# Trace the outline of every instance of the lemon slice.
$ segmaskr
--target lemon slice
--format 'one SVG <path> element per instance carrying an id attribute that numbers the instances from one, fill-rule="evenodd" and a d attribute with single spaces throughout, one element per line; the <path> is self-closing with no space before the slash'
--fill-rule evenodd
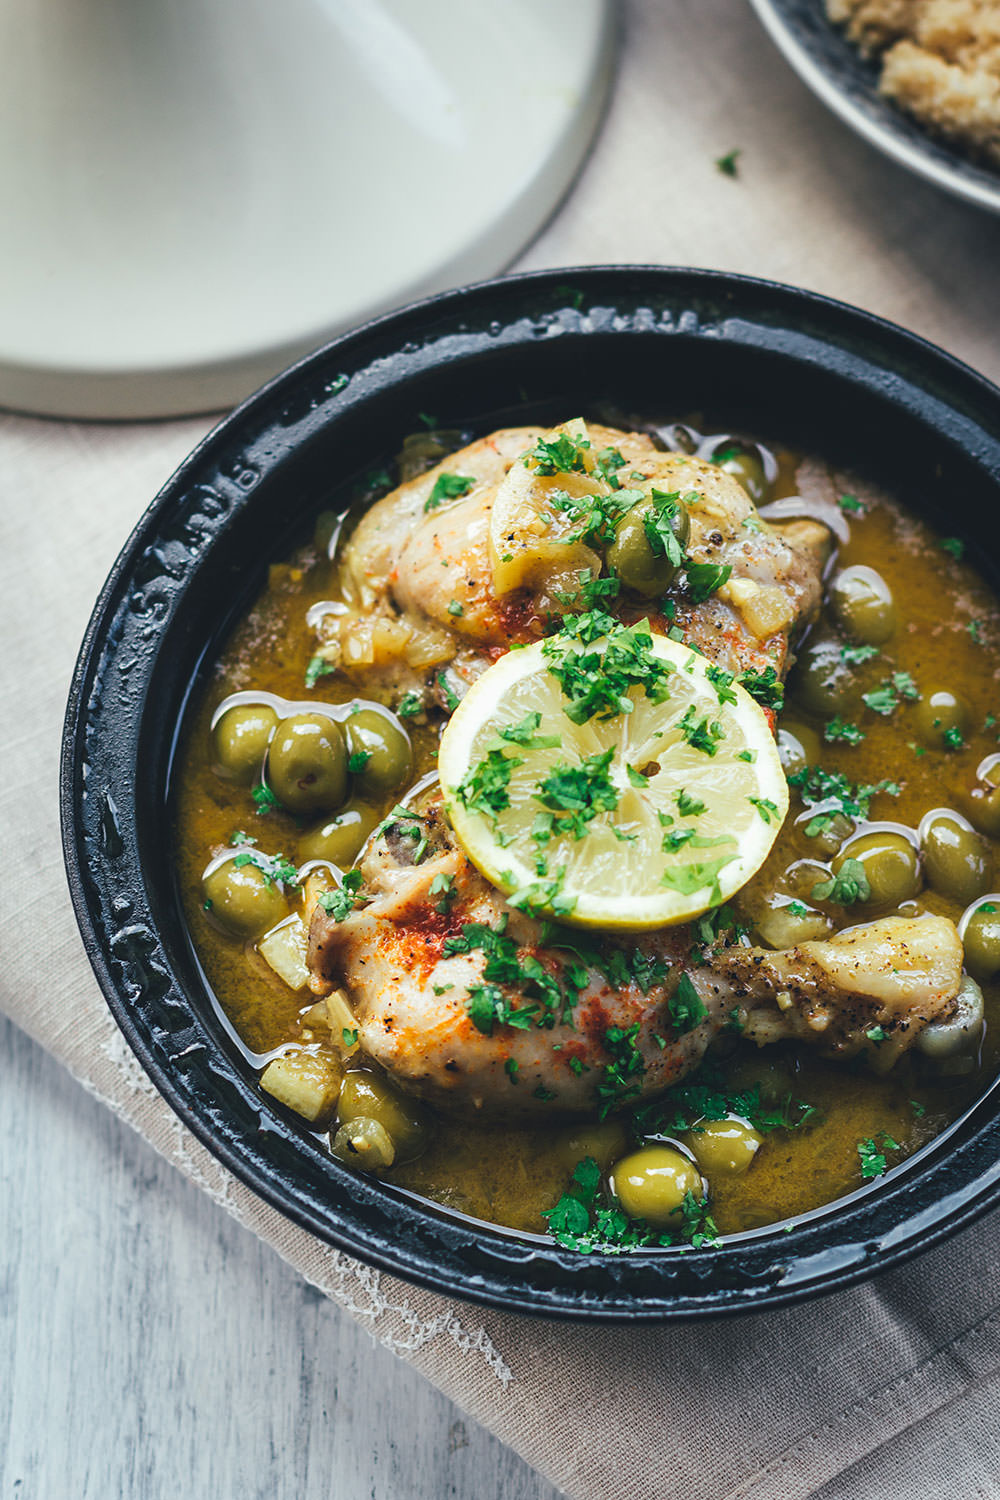
<path id="1" fill-rule="evenodd" d="M 439 769 L 448 816 L 470 861 L 518 907 L 578 926 L 641 930 L 686 922 L 733 896 L 761 866 L 776 838 L 788 807 L 788 790 L 768 720 L 758 703 L 726 673 L 689 648 L 650 631 L 648 625 L 616 626 L 605 616 L 605 634 L 588 643 L 559 636 L 508 653 L 479 677 L 454 713 L 441 739 Z"/>
<path id="2" fill-rule="evenodd" d="M 489 549 L 495 593 L 500 597 L 519 587 L 537 588 L 550 582 L 555 573 L 568 582 L 576 582 L 579 571 L 589 567 L 595 575 L 602 569 L 599 556 L 581 540 L 572 539 L 579 530 L 579 519 L 565 503 L 607 491 L 608 486 L 593 472 L 594 458 L 586 425 L 582 419 L 574 419 L 548 431 L 536 449 L 527 451 L 514 462 L 497 490 L 490 512 Z M 563 442 L 570 468 L 557 469 L 536 460 L 544 445 Z"/>

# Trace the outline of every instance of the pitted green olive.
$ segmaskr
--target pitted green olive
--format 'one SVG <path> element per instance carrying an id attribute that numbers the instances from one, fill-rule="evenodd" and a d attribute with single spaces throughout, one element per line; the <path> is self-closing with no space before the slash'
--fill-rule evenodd
<path id="1" fill-rule="evenodd" d="M 578 1162 L 587 1157 L 593 1158 L 603 1171 L 607 1171 L 612 1163 L 625 1152 L 628 1142 L 628 1135 L 622 1123 L 615 1118 L 594 1124 L 583 1124 L 570 1127 L 558 1136 L 557 1145 L 559 1159 L 568 1171 L 572 1170 Z"/>
<path id="2" fill-rule="evenodd" d="M 896 627 L 896 611 L 891 591 L 879 573 L 864 565 L 852 565 L 842 570 L 834 580 L 830 593 L 830 604 L 835 616 L 842 627 L 852 638 L 863 643 L 878 646 L 891 639 Z"/>
<path id="3" fill-rule="evenodd" d="M 396 1163 L 409 1161 L 420 1155 L 427 1145 L 429 1128 L 425 1113 L 417 1102 L 403 1095 L 374 1072 L 353 1069 L 346 1074 L 342 1084 L 338 1108 L 338 1120 L 345 1125 L 357 1118 L 363 1117 L 377 1121 L 392 1140 Z"/>
<path id="4" fill-rule="evenodd" d="M 1000 787 L 974 787 L 968 797 L 967 803 L 970 820 L 980 832 L 994 839 L 1000 838 Z"/>
<path id="5" fill-rule="evenodd" d="M 939 810 L 927 815 L 921 824 L 920 835 L 926 876 L 929 884 L 937 891 L 964 906 L 988 889 L 992 875 L 992 862 L 988 848 L 980 837 L 959 814 L 948 810 Z"/>
<path id="6" fill-rule="evenodd" d="M 712 461 L 721 469 L 734 477 L 757 507 L 771 499 L 771 487 L 768 481 L 764 462 L 756 445 L 746 444 L 731 440 L 720 445 Z"/>
<path id="7" fill-rule="evenodd" d="M 820 764 L 822 752 L 820 740 L 817 732 L 807 725 L 794 720 L 782 720 L 777 730 L 777 747 L 782 766 L 787 776 L 801 771 L 808 765 Z"/>
<path id="8" fill-rule="evenodd" d="M 690 531 L 690 519 L 685 505 L 678 501 L 669 506 L 659 505 L 652 499 L 644 499 L 631 507 L 615 527 L 615 539 L 606 553 L 607 566 L 616 572 L 626 588 L 644 598 L 650 598 L 663 593 L 673 582 L 679 570 L 678 564 L 670 559 L 663 541 L 658 535 L 657 523 L 666 524 L 682 549 Z"/>
<path id="9" fill-rule="evenodd" d="M 963 701 L 948 688 L 939 688 L 926 693 L 915 707 L 916 721 L 921 740 L 928 748 L 944 750 L 960 748 L 966 736 L 969 718 L 968 711 Z"/>
<path id="10" fill-rule="evenodd" d="M 611 1171 L 611 1186 L 623 1209 L 630 1217 L 643 1219 L 656 1228 L 666 1228 L 680 1222 L 680 1211 L 686 1195 L 690 1192 L 699 1200 L 705 1195 L 700 1172 L 693 1161 L 676 1149 L 663 1145 L 649 1145 L 641 1148 L 618 1161 Z"/>
<path id="11" fill-rule="evenodd" d="M 860 701 L 860 687 L 851 668 L 843 659 L 841 643 L 837 640 L 821 638 L 809 641 L 799 657 L 789 686 L 797 701 L 808 710 L 820 716 L 845 713 L 854 709 Z"/>
<path id="12" fill-rule="evenodd" d="M 856 860 L 862 867 L 870 888 L 870 904 L 896 906 L 914 896 L 921 886 L 920 866 L 917 851 L 906 835 L 890 831 L 874 831 L 849 840 L 832 860 L 832 871 L 838 875 L 847 860 Z"/>
<path id="13" fill-rule="evenodd" d="M 298 842 L 299 861 L 324 860 L 346 870 L 351 866 L 365 841 L 379 821 L 379 813 L 377 809 L 362 801 L 352 801 L 330 820 L 317 825 L 308 831 Z"/>
<path id="14" fill-rule="evenodd" d="M 257 938 L 281 921 L 288 913 L 288 903 L 280 885 L 272 879 L 256 864 L 249 860 L 237 865 L 238 854 L 209 869 L 201 881 L 206 910 L 212 921 L 230 935 L 244 940 Z"/>
<path id="15" fill-rule="evenodd" d="M 347 754 L 342 733 L 337 723 L 327 715 L 319 713 L 302 713 L 282 720 L 276 730 L 268 751 L 267 780 L 271 789 L 284 807 L 297 815 L 335 810 L 344 801 L 347 788 Z"/>
<path id="16" fill-rule="evenodd" d="M 259 780 L 269 741 L 278 723 L 278 715 L 272 707 L 265 703 L 243 703 L 234 705 L 223 713 L 212 731 L 214 768 L 217 774 L 224 779 L 249 785 Z"/>
<path id="17" fill-rule="evenodd" d="M 980 981 L 992 980 L 1000 971 L 1000 900 L 983 902 L 968 917 L 964 926 L 963 939 L 966 966 L 972 975 Z"/>
<path id="18" fill-rule="evenodd" d="M 762 1136 L 745 1121 L 736 1116 L 716 1121 L 706 1121 L 685 1136 L 685 1143 L 693 1154 L 701 1171 L 711 1181 L 720 1176 L 740 1176 L 747 1171 L 762 1143 Z"/>
<path id="19" fill-rule="evenodd" d="M 331 1141 L 331 1153 L 344 1164 L 356 1170 L 375 1171 L 391 1167 L 396 1159 L 395 1147 L 392 1139 L 382 1124 L 373 1118 L 358 1116 L 337 1129 Z"/>
<path id="20" fill-rule="evenodd" d="M 351 766 L 366 791 L 375 796 L 387 794 L 403 783 L 410 776 L 412 757 L 408 736 L 391 718 L 375 710 L 363 709 L 349 715 L 344 725 Z"/>

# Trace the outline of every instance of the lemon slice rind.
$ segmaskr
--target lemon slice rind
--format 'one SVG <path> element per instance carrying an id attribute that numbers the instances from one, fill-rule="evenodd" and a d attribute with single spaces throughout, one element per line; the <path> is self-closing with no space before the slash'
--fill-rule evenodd
<path id="1" fill-rule="evenodd" d="M 447 813 L 461 847 L 478 870 L 516 904 L 575 926 L 613 930 L 645 930 L 687 922 L 732 897 L 764 863 L 788 809 L 788 791 L 768 716 L 737 682 L 709 678 L 710 662 L 681 643 L 652 634 L 651 649 L 670 668 L 666 701 L 655 703 L 638 686 L 628 690 L 633 711 L 576 725 L 565 714 L 566 703 L 542 642 L 510 651 L 477 679 L 447 724 L 439 750 L 439 769 Z M 578 767 L 611 750 L 607 775 L 617 794 L 617 807 L 594 815 L 578 838 L 571 832 L 554 833 L 539 843 L 540 790 L 559 767 Z M 510 761 L 506 806 L 489 813 L 467 805 L 460 788 L 492 750 Z M 499 730 L 520 725 L 534 712 L 541 718 L 528 746 L 501 738 Z M 684 731 L 686 722 L 706 726 L 707 738 Z M 567 643 L 567 650 L 601 650 L 602 640 L 585 647 Z M 691 740 L 713 745 L 712 754 Z"/>

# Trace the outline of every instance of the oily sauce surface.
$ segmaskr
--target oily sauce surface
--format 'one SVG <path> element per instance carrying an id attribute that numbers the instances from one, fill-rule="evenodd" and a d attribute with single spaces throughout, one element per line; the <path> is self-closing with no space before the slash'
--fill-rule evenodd
<path id="1" fill-rule="evenodd" d="M 904 702 L 887 717 L 858 704 L 850 716 L 865 737 L 860 742 L 823 744 L 822 765 L 860 783 L 892 778 L 900 793 L 873 798 L 870 818 L 915 829 L 929 808 L 965 809 L 980 761 L 998 750 L 1000 620 L 994 599 L 983 583 L 918 520 L 850 476 L 837 475 L 836 492 L 854 495 L 862 509 L 849 508 L 850 540 L 839 548 L 836 565 L 864 563 L 876 568 L 892 590 L 900 623 L 892 640 L 856 670 L 858 694 L 875 688 L 893 671 L 909 672 L 922 695 L 944 686 L 962 697 L 969 725 L 962 745 L 942 751 L 919 744 L 913 703 Z M 176 786 L 176 863 L 182 897 L 195 944 L 215 995 L 257 1067 L 291 1042 L 326 1045 L 307 1019 L 313 997 L 292 991 L 256 956 L 215 928 L 203 908 L 199 881 L 213 847 L 229 844 L 236 829 L 249 833 L 270 854 L 280 851 L 295 864 L 304 823 L 277 808 L 260 813 L 246 788 L 221 781 L 211 769 L 209 725 L 217 703 L 236 690 L 263 689 L 297 701 L 349 702 L 357 687 L 335 673 L 303 686 L 316 639 L 304 616 L 311 604 L 336 598 L 336 565 L 310 543 L 290 561 L 272 566 L 267 587 L 200 685 L 185 733 Z M 910 1052 L 883 1078 L 862 1063 L 830 1064 L 808 1049 L 785 1044 L 759 1049 L 729 1038 L 712 1057 L 729 1088 L 760 1084 L 764 1098 L 802 1100 L 814 1110 L 801 1128 L 769 1132 L 746 1175 L 711 1182 L 711 1209 L 721 1234 L 733 1233 L 794 1217 L 861 1187 L 858 1142 L 886 1136 L 895 1143 L 890 1166 L 923 1145 L 966 1109 L 997 1070 L 998 987 L 984 986 L 988 1029 L 981 1055 L 951 1073 Z M 620 1153 L 625 1134 L 612 1122 L 590 1133 L 581 1122 L 509 1128 L 438 1114 L 424 1155 L 387 1173 L 390 1181 L 476 1217 L 527 1231 L 544 1231 L 543 1210 L 554 1205 L 580 1156 Z M 801 859 L 829 859 L 804 832 L 801 805 L 793 795 L 792 808 L 769 860 L 746 895 L 749 909 Z M 434 768 L 437 729 L 411 726 L 415 779 Z M 924 887 L 904 913 L 931 911 L 959 920 L 963 905 Z M 785 715 L 822 733 L 825 717 L 808 711 L 797 696 L 795 670 L 788 681 Z M 783 454 L 776 494 L 794 492 L 794 456 Z M 848 909 L 837 922 L 846 927 L 863 918 Z M 812 634 L 830 632 L 826 612 Z M 989 890 L 1000 885 L 999 863 Z"/>

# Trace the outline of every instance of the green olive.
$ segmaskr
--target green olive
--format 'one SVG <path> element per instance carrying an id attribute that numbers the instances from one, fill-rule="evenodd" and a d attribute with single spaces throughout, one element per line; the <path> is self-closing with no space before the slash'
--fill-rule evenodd
<path id="1" fill-rule="evenodd" d="M 333 819 L 314 826 L 299 840 L 298 853 L 301 863 L 313 860 L 327 861 L 345 870 L 351 866 L 365 841 L 379 821 L 379 811 L 365 802 L 351 800 Z"/>
<path id="2" fill-rule="evenodd" d="M 631 507 L 615 527 L 615 539 L 608 549 L 606 556 L 608 567 L 616 572 L 626 588 L 644 598 L 650 598 L 662 593 L 674 582 L 679 566 L 668 557 L 661 540 L 653 541 L 657 534 L 654 524 L 662 513 L 652 499 L 644 499 Z M 682 549 L 690 531 L 690 519 L 685 505 L 678 501 L 666 514 L 670 530 Z"/>
<path id="3" fill-rule="evenodd" d="M 558 1158 L 569 1172 L 584 1157 L 592 1157 L 604 1172 L 626 1151 L 629 1136 L 620 1120 L 609 1119 L 601 1123 L 576 1125 L 559 1134 L 556 1143 Z"/>
<path id="4" fill-rule="evenodd" d="M 230 935 L 244 940 L 258 938 L 288 915 L 288 903 L 280 885 L 268 877 L 252 860 L 237 866 L 235 853 L 233 858 L 229 858 L 209 869 L 202 878 L 202 888 L 206 910 L 213 922 Z"/>
<path id="5" fill-rule="evenodd" d="M 356 756 L 357 774 L 366 792 L 374 796 L 386 795 L 399 786 L 409 777 L 413 765 L 409 737 L 391 716 L 372 709 L 363 709 L 349 715 L 344 725 L 348 749 L 352 761 Z"/>
<path id="6" fill-rule="evenodd" d="M 331 1153 L 344 1164 L 361 1171 L 374 1171 L 392 1166 L 396 1158 L 394 1142 L 382 1124 L 373 1118 L 358 1116 L 337 1129 L 331 1141 Z"/>
<path id="7" fill-rule="evenodd" d="M 983 902 L 971 912 L 966 919 L 963 935 L 966 965 L 971 974 L 984 981 L 993 979 L 1000 970 L 1000 898 L 992 901 Z"/>
<path id="8" fill-rule="evenodd" d="M 331 811 L 343 803 L 347 788 L 347 756 L 342 733 L 337 723 L 327 715 L 319 713 L 303 713 L 286 718 L 279 723 L 269 748 L 267 762 L 267 782 L 284 807 L 297 814 Z"/>
<path id="9" fill-rule="evenodd" d="M 665 1228 L 679 1222 L 682 1204 L 689 1191 L 699 1200 L 704 1197 L 704 1188 L 700 1172 L 693 1161 L 676 1149 L 663 1145 L 647 1145 L 619 1160 L 612 1169 L 611 1186 L 623 1209 L 630 1217 L 643 1219 L 656 1228 Z"/>
<path id="10" fill-rule="evenodd" d="M 994 839 L 1000 838 L 1000 788 L 988 783 L 973 788 L 965 800 L 971 822 L 982 833 Z"/>
<path id="11" fill-rule="evenodd" d="M 870 888 L 870 904 L 895 907 L 914 896 L 921 886 L 920 864 L 917 851 L 910 839 L 903 834 L 881 829 L 853 838 L 843 845 L 832 861 L 832 872 L 838 876 L 847 860 L 857 861 L 862 867 Z"/>
<path id="12" fill-rule="evenodd" d="M 822 751 L 819 737 L 815 730 L 799 721 L 789 720 L 780 722 L 777 734 L 777 746 L 783 769 L 787 776 L 802 771 L 808 765 L 816 765 L 820 763 Z"/>
<path id="13" fill-rule="evenodd" d="M 747 1171 L 762 1143 L 762 1136 L 745 1121 L 736 1116 L 716 1121 L 705 1121 L 685 1137 L 685 1142 L 694 1156 L 701 1171 L 711 1180 L 719 1176 L 740 1176 Z"/>
<path id="14" fill-rule="evenodd" d="M 964 906 L 988 889 L 992 875 L 992 862 L 988 848 L 980 837 L 957 812 L 939 809 L 927 815 L 920 825 L 920 837 L 927 880 L 934 890 Z"/>
<path id="15" fill-rule="evenodd" d="M 864 565 L 852 565 L 842 570 L 834 580 L 830 593 L 830 602 L 833 613 L 844 630 L 854 639 L 867 644 L 882 645 L 893 636 L 896 626 L 896 609 L 891 592 L 882 577 L 873 569 Z"/>
<path id="16" fill-rule="evenodd" d="M 928 748 L 945 750 L 959 748 L 964 740 L 968 726 L 968 711 L 963 701 L 948 688 L 939 688 L 924 694 L 921 700 L 916 706 L 916 720 L 921 740 Z"/>
<path id="17" fill-rule="evenodd" d="M 348 1124 L 360 1117 L 376 1120 L 391 1139 L 397 1163 L 409 1161 L 420 1155 L 427 1145 L 429 1134 L 427 1117 L 419 1104 L 403 1095 L 377 1074 L 361 1069 L 347 1072 L 343 1081 L 338 1107 L 338 1118 L 341 1124 Z"/>
<path id="18" fill-rule="evenodd" d="M 729 440 L 719 446 L 716 452 L 725 456 L 713 458 L 712 462 L 725 472 L 733 476 L 756 506 L 762 505 L 771 498 L 771 487 L 768 481 L 763 460 L 757 447 Z"/>
<path id="19" fill-rule="evenodd" d="M 224 712 L 212 730 L 213 768 L 221 778 L 249 785 L 259 780 L 269 741 L 278 723 L 278 715 L 272 707 L 265 703 L 243 703 L 235 705 Z"/>
<path id="20" fill-rule="evenodd" d="M 824 717 L 833 714 L 842 714 L 855 708 L 860 698 L 859 686 L 849 665 L 843 660 L 841 642 L 828 638 L 819 638 L 808 642 L 798 659 L 790 685 L 796 700 L 811 712 Z"/>

